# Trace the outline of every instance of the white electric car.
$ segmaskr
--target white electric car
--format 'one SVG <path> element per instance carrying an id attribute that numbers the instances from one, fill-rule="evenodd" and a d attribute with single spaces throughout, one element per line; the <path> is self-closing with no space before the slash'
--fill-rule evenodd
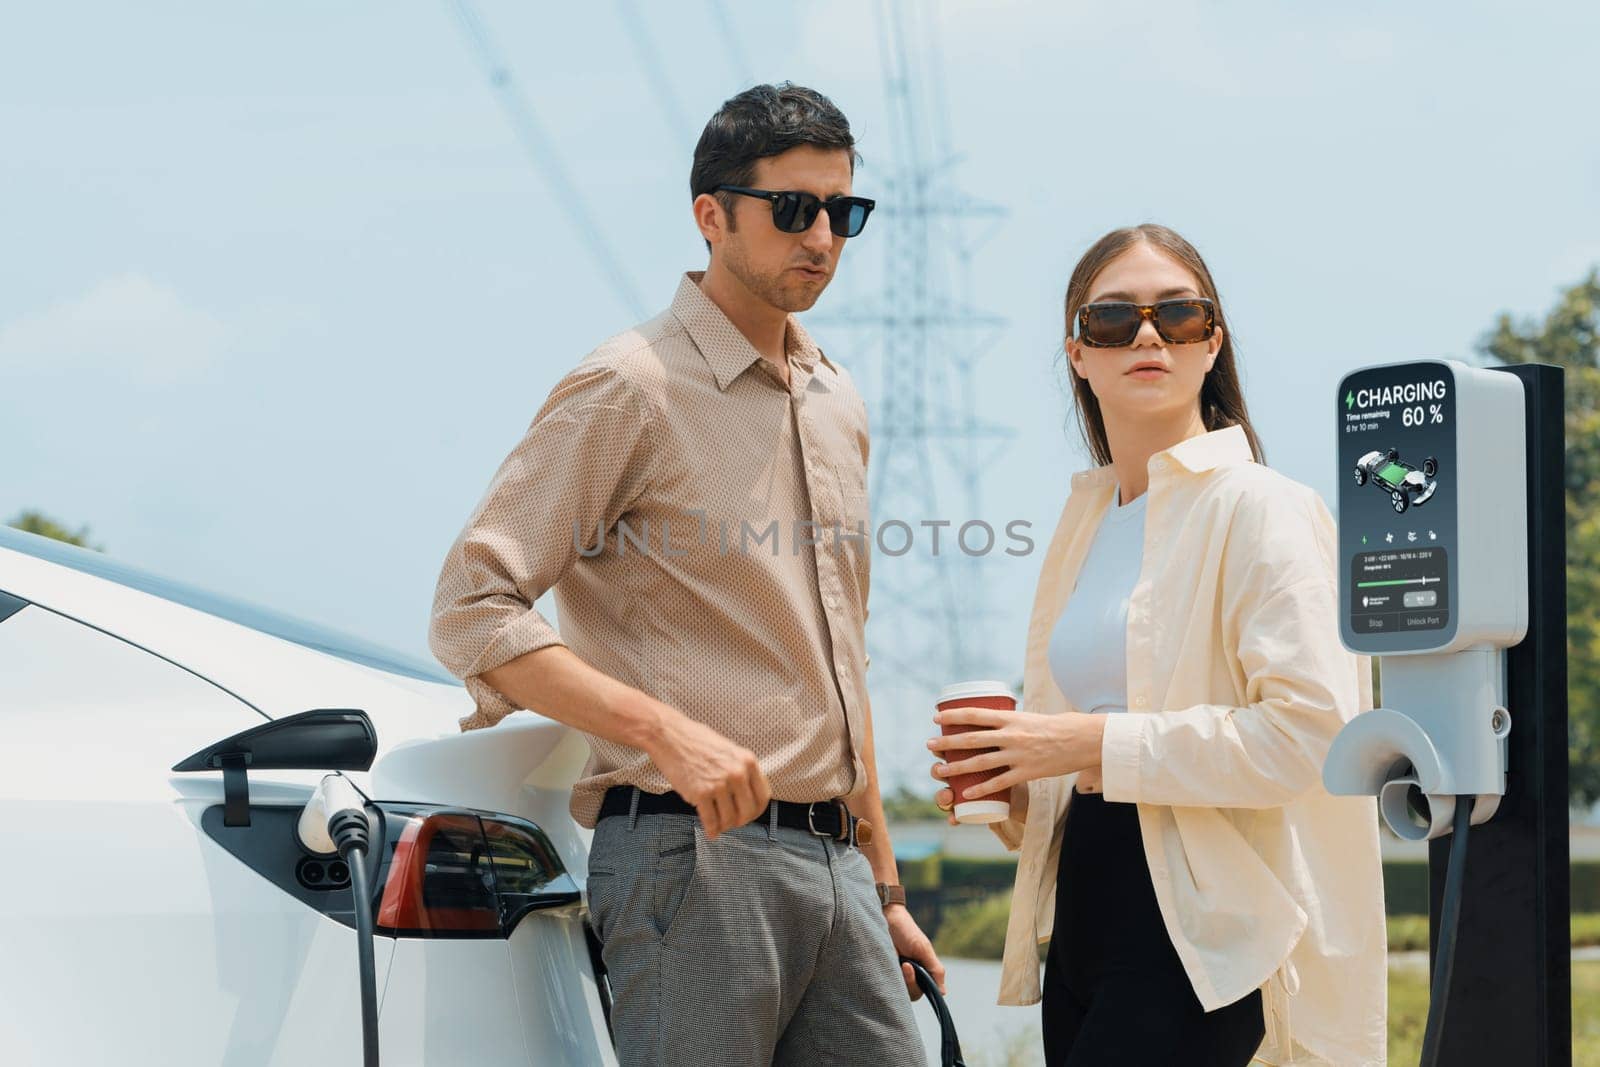
<path id="1" fill-rule="evenodd" d="M 369 864 L 382 1064 L 615 1064 L 581 900 L 587 837 L 567 814 L 567 797 L 587 751 L 581 735 L 526 711 L 491 729 L 461 734 L 456 723 L 472 704 L 463 687 L 437 666 L 117 563 L 98 554 L 0 526 L 0 961 L 0 1061 L 8 1065 L 291 1065 L 361 1063 L 362 1024 L 350 872 L 337 856 L 313 854 L 296 837 L 296 821 L 323 775 L 343 766 L 335 739 L 294 716 L 313 709 L 356 709 L 376 728 L 369 770 L 345 769 L 378 828 Z M 296 758 L 254 761 L 234 739 L 271 723 Z"/>

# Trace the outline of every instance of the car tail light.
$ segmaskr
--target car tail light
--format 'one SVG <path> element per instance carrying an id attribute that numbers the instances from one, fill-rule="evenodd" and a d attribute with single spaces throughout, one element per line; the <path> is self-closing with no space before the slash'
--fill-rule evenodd
<path id="1" fill-rule="evenodd" d="M 439 814 L 406 817 L 394 847 L 375 920 L 376 929 L 402 936 L 498 935 L 500 927 L 499 911 L 481 825 L 475 815 Z"/>
<path id="2" fill-rule="evenodd" d="M 578 903 L 582 896 L 544 833 L 531 823 L 513 817 L 464 810 L 381 803 L 385 826 L 383 853 L 376 876 L 376 932 L 390 936 L 425 938 L 506 938 L 529 911 Z"/>

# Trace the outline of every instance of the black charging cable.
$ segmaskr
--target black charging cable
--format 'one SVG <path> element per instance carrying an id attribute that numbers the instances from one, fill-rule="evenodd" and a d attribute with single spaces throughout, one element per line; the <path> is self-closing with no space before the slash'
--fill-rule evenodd
<path id="1" fill-rule="evenodd" d="M 366 865 L 370 842 L 369 824 L 364 811 L 345 809 L 334 814 L 328 825 L 329 833 L 339 853 L 350 869 L 353 904 L 356 917 L 363 1040 L 363 1067 L 379 1067 L 378 1016 L 374 952 L 374 928 L 369 881 Z"/>
<path id="2" fill-rule="evenodd" d="M 940 1062 L 942 1067 L 966 1067 L 962 1054 L 953 1018 L 935 980 L 922 964 L 915 960 L 901 956 L 901 962 L 909 964 L 912 968 L 916 982 L 933 1009 L 938 1019 L 941 1032 Z"/>
<path id="3" fill-rule="evenodd" d="M 1437 946 L 1430 995 L 1429 1010 L 1422 1047 L 1420 1067 L 1436 1067 L 1454 964 L 1467 850 L 1467 841 L 1474 796 L 1457 796 L 1453 821 L 1452 840 L 1449 855 L 1439 923 Z"/>

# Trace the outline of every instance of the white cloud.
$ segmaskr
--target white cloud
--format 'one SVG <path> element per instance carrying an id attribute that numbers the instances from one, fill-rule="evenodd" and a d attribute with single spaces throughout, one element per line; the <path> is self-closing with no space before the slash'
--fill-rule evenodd
<path id="1" fill-rule="evenodd" d="M 219 319 L 185 302 L 178 293 L 140 273 L 127 273 L 103 280 L 81 296 L 56 303 L 40 311 L 25 314 L 0 327 L 0 366 L 12 370 L 93 370 L 121 372 L 131 377 L 168 380 L 188 376 L 209 366 L 220 352 L 227 333 Z"/>

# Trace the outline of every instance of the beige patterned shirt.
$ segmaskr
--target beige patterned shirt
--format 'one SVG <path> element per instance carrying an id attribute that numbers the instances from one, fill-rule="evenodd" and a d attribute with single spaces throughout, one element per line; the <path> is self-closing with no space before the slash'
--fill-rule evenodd
<path id="1" fill-rule="evenodd" d="M 532 650 L 563 642 L 587 663 L 704 723 L 755 753 L 778 799 L 802 801 L 851 796 L 867 783 L 861 759 L 866 710 L 864 627 L 867 611 L 871 535 L 866 496 L 867 415 L 849 374 L 824 356 L 792 316 L 786 334 L 789 386 L 697 285 L 700 273 L 683 279 L 669 311 L 603 343 L 557 383 L 518 445 L 505 460 L 444 561 L 431 613 L 430 646 L 441 662 L 466 683 L 478 706 L 462 729 L 492 726 L 515 706 L 478 676 Z M 672 787 L 642 751 L 589 735 L 591 756 L 571 799 L 574 818 L 592 828 L 605 789 L 621 783 L 661 793 Z M 554 589 L 559 631 L 532 606 L 547 589 Z"/>

